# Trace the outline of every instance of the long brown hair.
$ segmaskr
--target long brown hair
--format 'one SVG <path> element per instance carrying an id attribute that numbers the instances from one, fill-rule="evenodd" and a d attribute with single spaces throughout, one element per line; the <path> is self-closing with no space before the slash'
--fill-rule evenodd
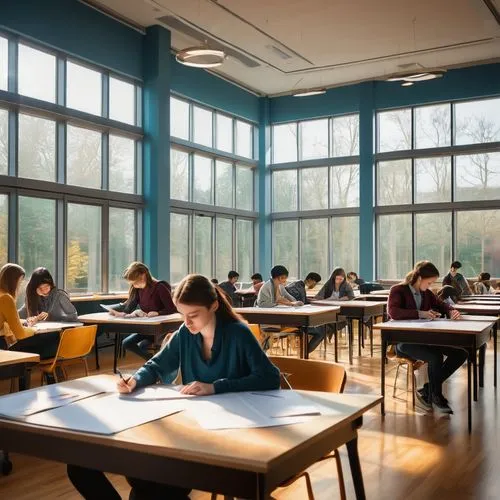
<path id="1" fill-rule="evenodd" d="M 135 261 L 130 263 L 123 273 L 122 278 L 128 281 L 135 281 L 145 274 L 146 280 L 146 286 L 149 287 L 153 285 L 156 280 L 153 277 L 148 267 L 142 262 Z M 138 294 L 138 290 L 131 285 L 129 288 L 129 296 L 125 304 L 128 304 L 136 299 Z"/>
<path id="2" fill-rule="evenodd" d="M 34 270 L 26 287 L 26 298 L 25 300 L 28 316 L 37 316 L 40 312 L 40 298 L 37 293 L 37 288 L 44 284 L 48 284 L 52 290 L 56 287 L 53 278 L 48 270 L 42 266 Z"/>
<path id="3" fill-rule="evenodd" d="M 241 316 L 235 312 L 225 296 L 224 292 L 217 286 L 213 284 L 203 275 L 192 274 L 187 276 L 179 283 L 174 292 L 173 297 L 174 304 L 181 303 L 188 305 L 197 305 L 209 309 L 216 301 L 220 304 L 215 314 L 218 321 L 225 322 L 244 322 Z"/>
<path id="4" fill-rule="evenodd" d="M 16 299 L 17 286 L 20 278 L 23 278 L 25 275 L 25 270 L 20 266 L 16 264 L 10 263 L 6 263 L 0 270 L 0 289 L 9 294 Z"/>
<path id="5" fill-rule="evenodd" d="M 424 260 L 416 263 L 413 270 L 409 272 L 406 276 L 404 280 L 401 284 L 408 285 L 414 285 L 419 278 L 425 279 L 430 278 L 439 277 L 439 272 L 435 265 L 428 261 Z"/>
<path id="6" fill-rule="evenodd" d="M 330 297 L 335 289 L 335 283 L 336 277 L 340 275 L 344 277 L 343 284 L 346 280 L 346 274 L 344 269 L 339 267 L 334 269 L 331 275 L 325 285 L 325 297 Z"/>

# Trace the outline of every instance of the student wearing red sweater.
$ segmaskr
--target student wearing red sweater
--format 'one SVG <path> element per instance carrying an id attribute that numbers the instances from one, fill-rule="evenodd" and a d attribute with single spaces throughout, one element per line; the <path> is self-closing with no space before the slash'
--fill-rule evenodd
<path id="1" fill-rule="evenodd" d="M 164 281 L 160 281 L 153 278 L 147 266 L 140 262 L 132 262 L 124 272 L 123 278 L 127 280 L 130 286 L 128 299 L 125 303 L 109 312 L 116 316 L 132 316 L 130 315 L 152 317 L 160 315 L 167 315 L 178 312 L 172 300 L 171 292 L 171 288 L 168 282 Z M 125 339 L 122 344 L 125 350 L 131 351 L 148 361 L 152 355 L 145 349 L 153 342 L 151 336 L 139 334 L 132 334 Z"/>
<path id="2" fill-rule="evenodd" d="M 446 314 L 451 319 L 460 319 L 460 313 L 434 295 L 430 288 L 439 276 L 439 270 L 429 261 L 421 261 L 416 264 L 414 269 L 406 277 L 402 283 L 391 288 L 388 303 L 389 316 L 394 320 L 419 319 L 427 319 L 432 320 Z M 420 344 L 399 343 L 396 347 L 397 354 L 417 360 L 427 361 L 428 365 L 429 384 L 425 384 L 416 394 L 419 401 L 426 409 L 430 409 L 434 406 L 439 412 L 452 414 L 453 412 L 442 392 L 442 384 L 467 360 L 467 353 L 458 348 Z"/>

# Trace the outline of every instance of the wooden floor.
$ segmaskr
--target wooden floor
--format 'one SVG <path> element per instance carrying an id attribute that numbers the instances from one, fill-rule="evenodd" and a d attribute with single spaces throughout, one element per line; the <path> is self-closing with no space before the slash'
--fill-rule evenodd
<path id="1" fill-rule="evenodd" d="M 500 429 L 499 420 L 500 406 L 493 385 L 493 359 L 491 344 L 487 352 L 484 390 L 480 389 L 478 402 L 473 405 L 473 431 L 470 437 L 467 432 L 466 399 L 466 370 L 463 366 L 449 381 L 445 390 L 455 414 L 451 416 L 430 415 L 412 411 L 410 399 L 405 391 L 404 371 L 399 384 L 398 400 L 391 397 L 395 370 L 392 364 L 388 364 L 386 416 L 383 420 L 378 409 L 366 415 L 358 438 L 367 499 L 500 499 Z M 73 500 L 79 498 L 66 478 L 64 465 L 12 453 L 14 469 L 10 476 L 0 478 L 0 498 L 22 500 L 57 499 Z M 352 368 L 346 363 L 347 351 L 344 345 L 339 357 L 348 371 L 346 392 L 368 392 L 379 393 L 380 347 L 376 347 L 374 357 L 370 359 L 368 348 L 362 358 L 355 357 Z M 317 500 L 339 498 L 334 463 L 325 462 L 311 468 L 314 492 Z M 278 499 L 306 499 L 307 495 L 303 480 L 288 488 L 276 491 L 273 496 Z M 341 450 L 348 499 L 355 497 L 345 450 Z M 111 475 L 112 480 L 124 499 L 128 498 L 129 487 L 122 477 Z M 112 365 L 111 352 L 103 350 L 101 372 L 109 372 Z M 129 355 L 122 367 L 132 370 L 140 364 L 139 359 Z M 206 492 L 193 492 L 190 498 L 202 500 L 211 498 Z M 0 394 L 8 392 L 8 386 L 4 383 L 0 388 Z M 328 346 L 327 359 L 332 360 L 332 346 Z M 324 352 L 318 351 L 313 357 L 324 358 Z M 35 372 L 33 383 L 39 383 Z"/>

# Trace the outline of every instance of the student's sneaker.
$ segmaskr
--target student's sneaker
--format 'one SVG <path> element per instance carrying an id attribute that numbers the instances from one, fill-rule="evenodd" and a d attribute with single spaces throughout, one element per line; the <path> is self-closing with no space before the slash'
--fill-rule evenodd
<path id="1" fill-rule="evenodd" d="M 450 407 L 446 399 L 443 395 L 437 396 L 434 395 L 432 399 L 432 403 L 435 409 L 441 413 L 446 414 L 453 414 L 453 411 Z"/>
<path id="2" fill-rule="evenodd" d="M 416 397 L 421 407 L 425 408 L 427 410 L 432 410 L 432 403 L 430 398 L 428 394 L 424 393 L 422 393 L 422 390 L 420 390 L 416 392 Z"/>
<path id="3" fill-rule="evenodd" d="M 417 390 L 417 393 L 429 400 L 430 400 L 429 386 L 426 382 L 422 388 Z M 448 404 L 448 400 L 443 396 L 442 396 L 445 402 Z"/>

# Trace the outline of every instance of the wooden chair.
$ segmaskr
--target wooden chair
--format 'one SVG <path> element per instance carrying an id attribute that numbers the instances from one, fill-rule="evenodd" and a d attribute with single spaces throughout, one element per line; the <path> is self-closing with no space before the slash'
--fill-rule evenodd
<path id="1" fill-rule="evenodd" d="M 91 351 L 94 345 L 97 331 L 97 325 L 87 325 L 85 326 L 77 327 L 64 330 L 61 334 L 58 349 L 55 357 L 53 358 L 41 361 L 39 366 L 42 373 L 41 384 L 43 385 L 44 379 L 48 375 L 52 375 L 57 383 L 58 381 L 56 368 L 60 367 L 66 380 L 67 374 L 65 368 L 70 365 L 80 363 L 84 364 L 85 376 L 89 375 L 86 357 Z"/>

